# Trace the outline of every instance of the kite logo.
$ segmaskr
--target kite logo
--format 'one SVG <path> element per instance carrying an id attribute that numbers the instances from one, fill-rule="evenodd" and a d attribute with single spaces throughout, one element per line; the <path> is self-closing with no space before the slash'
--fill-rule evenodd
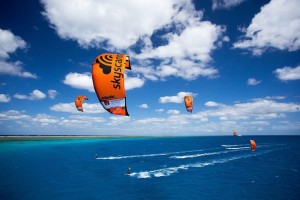
<path id="1" fill-rule="evenodd" d="M 117 55 L 115 62 L 114 73 L 114 77 L 112 78 L 114 78 L 111 82 L 113 83 L 113 87 L 116 89 L 121 89 L 121 80 L 123 80 L 124 76 L 122 72 L 122 64 L 123 66 L 122 60 L 123 56 L 121 55 Z"/>
<path id="2" fill-rule="evenodd" d="M 100 56 L 100 60 L 98 59 L 96 59 L 96 63 L 98 63 L 100 68 L 101 68 L 104 74 L 106 74 L 106 75 L 111 73 L 111 69 L 113 57 L 114 56 L 110 55 L 104 54 L 106 55 L 102 55 Z"/>

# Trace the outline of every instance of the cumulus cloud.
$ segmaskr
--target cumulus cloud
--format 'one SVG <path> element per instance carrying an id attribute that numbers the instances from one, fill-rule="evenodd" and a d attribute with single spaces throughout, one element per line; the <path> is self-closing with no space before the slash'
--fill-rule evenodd
<path id="1" fill-rule="evenodd" d="M 57 117 L 46 114 L 40 114 L 29 116 L 23 111 L 10 110 L 5 112 L 0 112 L 0 120 L 3 125 L 7 123 L 15 123 L 16 126 L 22 125 L 22 130 L 28 126 L 32 132 L 33 125 L 38 127 L 38 132 L 41 133 L 41 126 L 47 126 L 51 125 L 51 130 L 56 127 L 63 127 L 72 133 L 81 133 L 82 128 L 85 128 L 85 133 L 90 134 L 94 134 L 98 131 L 116 135 L 127 134 L 143 135 L 141 134 L 156 135 L 162 134 L 167 135 L 185 135 L 188 131 L 188 135 L 211 134 L 231 134 L 233 127 L 241 133 L 246 130 L 257 133 L 261 130 L 271 131 L 276 130 L 299 130 L 299 123 L 294 123 L 289 121 L 289 113 L 300 113 L 300 104 L 296 103 L 280 102 L 276 101 L 283 99 L 278 97 L 269 97 L 253 99 L 247 102 L 230 104 L 215 103 L 220 106 L 212 106 L 190 115 L 185 112 L 181 114 L 178 110 L 167 110 L 167 117 L 150 117 L 137 119 L 121 116 L 111 116 L 108 121 L 101 117 L 91 116 L 87 114 L 78 112 L 73 103 L 65 104 L 57 104 L 49 109 L 62 112 L 62 108 L 71 113 L 77 113 L 66 117 Z M 90 110 L 97 110 L 96 107 Z M 276 125 L 272 125 L 275 121 Z M 118 131 L 122 128 L 122 132 Z M 85 105 L 86 109 L 89 106 Z"/>
<path id="2" fill-rule="evenodd" d="M 48 90 L 48 94 L 49 98 L 54 99 L 55 99 L 56 95 L 57 97 L 58 92 L 55 90 Z"/>
<path id="3" fill-rule="evenodd" d="M 247 0 L 212 0 L 213 2 L 212 8 L 213 10 L 218 9 L 229 9 L 237 6 L 243 2 Z"/>
<path id="4" fill-rule="evenodd" d="M 111 115 L 110 120 L 107 124 L 107 125 L 112 126 L 124 124 L 128 124 L 130 122 L 131 118 L 130 116 L 112 116 Z"/>
<path id="5" fill-rule="evenodd" d="M 20 132 L 25 131 L 25 135 L 29 129 L 31 134 L 35 131 L 36 134 L 48 134 L 52 133 L 57 134 L 57 130 L 62 131 L 65 127 L 68 130 L 73 130 L 69 133 L 76 134 L 82 134 L 82 128 L 88 128 L 94 132 L 95 125 L 100 123 L 105 122 L 105 119 L 101 117 L 97 117 L 84 115 L 71 115 L 67 117 L 58 117 L 46 114 L 38 114 L 30 116 L 23 113 L 26 111 L 10 110 L 5 112 L 0 112 L 0 122 L 5 124 L 5 121 L 9 121 L 16 122 L 17 126 L 21 126 Z M 50 130 L 46 127 L 51 125 Z M 45 129 L 45 132 L 41 131 Z M 43 127 L 43 129 L 40 128 Z"/>
<path id="6" fill-rule="evenodd" d="M 300 6 L 300 0 L 271 0 L 268 4 L 262 7 L 260 12 L 253 18 L 251 23 L 246 30 L 245 36 L 240 40 L 234 44 L 234 48 L 248 49 L 248 50 L 252 51 L 253 55 L 261 55 L 265 51 L 270 48 L 275 48 L 280 50 L 297 51 L 300 47 L 300 13 L 298 9 Z"/>
<path id="7" fill-rule="evenodd" d="M 159 103 L 182 103 L 184 100 L 184 96 L 196 96 L 198 95 L 190 92 L 180 92 L 175 96 L 168 96 L 160 97 L 159 99 Z"/>
<path id="8" fill-rule="evenodd" d="M 228 41 L 229 37 L 223 36 L 225 28 L 211 23 L 207 21 L 201 21 L 204 12 L 196 10 L 192 1 L 172 0 L 166 0 L 162 2 L 159 0 L 145 0 L 138 3 L 134 0 L 128 0 L 125 5 L 122 0 L 105 1 L 87 0 L 76 0 L 69 3 L 57 0 L 41 0 L 45 9 L 43 14 L 61 38 L 75 40 L 83 47 L 100 47 L 109 50 L 122 50 L 129 51 L 131 56 L 139 66 L 144 66 L 135 72 L 139 73 L 147 79 L 154 80 L 163 79 L 169 76 L 174 76 L 189 80 L 195 79 L 199 76 L 213 78 L 218 76 L 218 70 L 208 64 L 212 59 L 210 55 L 218 46 L 217 42 Z M 162 33 L 158 37 L 165 41 L 163 46 L 153 46 L 151 37 L 160 32 Z M 135 78 L 131 81 L 136 81 L 137 87 L 141 87 L 144 83 L 144 79 L 140 78 Z M 146 13 L 144 8 L 151 8 L 154 4 L 156 9 L 148 9 Z M 122 5 L 122 9 L 116 9 L 116 5 Z M 172 32 L 175 28 L 176 33 Z M 127 87 L 130 89 L 130 83 Z"/>
<path id="9" fill-rule="evenodd" d="M 296 112 L 300 112 L 300 104 L 290 103 L 280 103 L 273 100 L 269 100 L 266 98 L 259 98 L 261 99 L 256 99 L 251 102 L 245 103 L 237 103 L 231 106 L 222 104 L 223 105 L 214 109 L 208 110 L 201 113 L 211 117 L 225 117 L 229 120 L 236 120 L 257 119 L 261 120 L 264 119 L 268 119 L 281 117 L 285 117 L 286 113 Z"/>
<path id="10" fill-rule="evenodd" d="M 29 73 L 31 72 L 24 71 L 23 66 L 22 68 L 22 63 L 17 61 L 12 63 L 13 62 L 1 61 L 0 59 L 0 74 L 15 76 L 27 78 L 32 78 L 36 79 L 37 77 L 37 75 L 35 74 Z"/>
<path id="11" fill-rule="evenodd" d="M 154 30 L 168 23 L 179 8 L 178 8 L 182 3 L 179 1 L 166 1 L 162 2 L 158 0 L 146 0 L 139 3 L 133 0 L 129 0 L 124 3 L 118 0 L 110 1 L 85 0 L 83 1 L 77 0 L 70 2 L 65 2 L 57 0 L 42 0 L 45 10 L 43 13 L 47 18 L 60 37 L 66 39 L 75 39 L 81 46 L 100 46 L 100 44 L 105 42 L 109 45 L 121 49 L 125 49 L 137 42 L 140 36 L 152 34 Z M 144 8 L 151 8 L 154 4 L 156 9 L 148 9 L 146 13 Z M 124 34 L 119 34 L 121 30 Z"/>
<path id="12" fill-rule="evenodd" d="M 164 112 L 164 109 L 155 109 L 155 112 L 161 113 Z"/>
<path id="13" fill-rule="evenodd" d="M 11 99 L 9 95 L 5 94 L 0 94 L 0 102 L 5 103 L 9 102 Z"/>
<path id="14" fill-rule="evenodd" d="M 4 59 L 9 58 L 9 54 L 15 52 L 18 48 L 23 49 L 21 48 L 26 48 L 26 42 L 21 38 L 17 36 L 16 36 L 11 32 L 7 30 L 0 29 L 0 59 Z"/>
<path id="15" fill-rule="evenodd" d="M 300 79 L 300 66 L 294 67 L 296 68 L 288 67 L 287 66 L 285 67 L 276 69 L 274 72 L 276 74 L 277 78 L 283 81 L 298 80 Z"/>
<path id="16" fill-rule="evenodd" d="M 92 77 L 90 73 L 86 73 L 82 74 L 78 73 L 75 72 L 75 73 L 72 72 L 66 75 L 64 81 L 63 79 L 63 83 L 70 86 L 74 88 L 80 89 L 84 89 L 90 91 L 90 92 L 94 92 L 93 82 L 92 81 Z"/>
<path id="17" fill-rule="evenodd" d="M 221 36 L 224 30 L 220 27 L 212 24 L 206 21 L 207 22 L 200 22 L 189 24 L 179 35 L 172 33 L 167 40 L 167 45 L 151 48 L 147 47 L 143 49 L 141 53 L 135 56 L 142 65 L 145 59 L 148 59 L 148 67 L 143 67 L 140 71 L 146 77 L 150 77 L 150 79 L 163 79 L 169 76 L 173 76 L 180 77 L 187 80 L 193 80 L 200 76 L 208 77 L 212 78 L 217 77 L 218 70 L 207 63 L 211 60 L 210 54 L 213 49 L 217 48 L 215 42 L 222 37 Z M 156 62 L 159 61 L 159 65 L 152 70 L 148 69 L 155 64 L 151 62 Z"/>
<path id="18" fill-rule="evenodd" d="M 204 105 L 208 107 L 216 107 L 220 105 L 221 104 L 211 101 L 209 101 L 204 104 Z"/>
<path id="19" fill-rule="evenodd" d="M 257 80 L 254 78 L 250 78 L 247 80 L 247 84 L 252 86 L 257 85 L 261 83 L 261 81 Z"/>
<path id="20" fill-rule="evenodd" d="M 4 112 L 0 112 L 0 118 L 1 122 L 3 120 L 15 120 L 26 119 L 30 119 L 30 116 L 23 114 L 23 112 L 15 110 L 11 110 Z"/>
<path id="21" fill-rule="evenodd" d="M 180 114 L 180 111 L 176 110 L 169 110 L 168 109 L 167 114 L 174 115 Z"/>
<path id="22" fill-rule="evenodd" d="M 142 104 L 138 106 L 141 108 L 148 108 L 150 107 L 146 104 Z"/>
<path id="23" fill-rule="evenodd" d="M 138 77 L 132 77 L 126 76 L 125 79 L 125 84 L 124 82 L 126 90 L 132 90 L 130 89 L 140 88 L 144 85 L 145 81 L 145 80 Z"/>
<path id="24" fill-rule="evenodd" d="M 79 111 L 76 108 L 74 104 L 74 102 L 70 102 L 72 103 L 62 103 L 56 104 L 50 107 L 50 110 L 54 111 L 59 112 L 76 113 L 77 115 Z M 91 104 L 87 103 L 83 103 L 83 113 L 88 114 L 104 113 L 105 111 L 101 105 L 102 104 L 97 103 Z"/>
<path id="25" fill-rule="evenodd" d="M 9 58 L 9 54 L 15 53 L 14 52 L 18 49 L 23 49 L 27 47 L 27 45 L 25 41 L 21 38 L 17 36 L 16 36 L 11 32 L 7 30 L 0 29 L 0 74 L 23 77 L 26 78 L 37 78 L 37 76 L 36 75 L 31 73 L 24 70 L 22 66 L 22 63 L 18 61 L 14 62 L 9 62 L 5 60 Z"/>
<path id="26" fill-rule="evenodd" d="M 60 120 L 52 116 L 45 114 L 37 114 L 36 116 L 32 118 L 32 121 L 41 123 L 45 125 L 46 124 L 52 124 L 60 122 L 58 121 Z"/>
<path id="27" fill-rule="evenodd" d="M 90 91 L 90 92 L 94 92 L 93 80 L 92 79 L 91 73 L 84 73 L 82 74 L 74 72 L 75 73 L 71 72 L 65 76 L 65 78 L 63 81 L 63 83 L 70 86 L 74 88 L 80 89 L 84 89 Z M 126 80 L 124 82 L 126 90 L 131 90 L 137 88 L 143 87 L 145 80 L 138 77 L 135 77 L 125 76 L 124 80 Z"/>
<path id="28" fill-rule="evenodd" d="M 38 100 L 46 98 L 46 94 L 45 94 L 42 92 L 38 90 L 33 90 L 33 92 L 28 95 L 16 94 L 15 93 L 14 98 L 20 99 L 33 100 Z"/>
<path id="29" fill-rule="evenodd" d="M 268 96 L 261 98 L 255 98 L 250 100 L 255 101 L 259 101 L 267 99 L 268 100 L 282 100 L 286 98 L 285 96 Z"/>

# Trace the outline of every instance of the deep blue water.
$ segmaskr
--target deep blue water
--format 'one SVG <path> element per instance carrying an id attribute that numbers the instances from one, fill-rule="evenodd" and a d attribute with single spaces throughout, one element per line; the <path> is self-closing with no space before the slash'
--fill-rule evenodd
<path id="1" fill-rule="evenodd" d="M 232 137 L 190 137 L 168 138 L 116 139 L 89 139 L 11 142 L 0 142 L 0 200 L 27 199 L 33 200 L 62 199 L 134 199 L 252 199 L 300 199 L 300 136 L 274 136 Z M 249 147 L 249 139 L 254 139 L 258 145 L 256 151 L 252 152 Z M 130 165 L 132 172 L 130 176 L 125 176 Z M 95 154 L 99 156 L 95 160 Z"/>

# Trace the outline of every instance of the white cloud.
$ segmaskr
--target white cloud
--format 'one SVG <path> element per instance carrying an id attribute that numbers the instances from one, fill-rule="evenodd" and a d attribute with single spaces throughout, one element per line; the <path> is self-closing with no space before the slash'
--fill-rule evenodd
<path id="1" fill-rule="evenodd" d="M 256 98 L 250 100 L 255 101 L 270 100 L 282 100 L 286 98 L 285 96 L 267 96 L 263 98 Z"/>
<path id="2" fill-rule="evenodd" d="M 292 118 L 300 113 L 300 104 L 294 103 L 282 103 L 275 100 L 270 100 L 270 98 L 277 99 L 276 97 L 265 97 L 243 103 L 236 103 L 229 105 L 218 103 L 219 107 L 211 107 L 192 114 L 188 114 L 185 112 L 181 114 L 178 110 L 167 110 L 167 117 L 150 117 L 137 119 L 121 116 L 112 116 L 107 120 L 101 117 L 92 116 L 78 112 L 73 102 L 65 105 L 57 104 L 50 109 L 61 111 L 63 110 L 77 114 L 65 117 L 57 117 L 46 114 L 39 114 L 30 116 L 21 111 L 12 110 L 4 112 L 0 112 L 0 122 L 2 127 L 7 127 L 7 125 L 13 125 L 22 128 L 18 130 L 25 132 L 29 130 L 33 133 L 36 128 L 36 133 L 41 134 L 60 131 L 62 133 L 82 134 L 83 129 L 85 134 L 96 134 L 100 132 L 110 135 L 201 135 L 216 134 L 231 135 L 234 128 L 243 135 L 253 133 L 276 134 L 273 130 L 287 130 L 294 131 L 293 134 L 300 130 L 299 123 L 290 122 L 289 113 L 294 113 Z M 89 105 L 84 105 L 84 110 Z M 95 106 L 92 110 L 97 110 Z"/>
<path id="3" fill-rule="evenodd" d="M 256 14 L 248 28 L 246 34 L 244 38 L 234 44 L 234 48 L 238 48 L 247 49 L 251 50 L 254 55 L 260 55 L 269 48 L 274 48 L 282 50 L 295 51 L 300 48 L 300 13 L 298 8 L 300 7 L 300 0 L 273 0 L 266 5 L 262 7 L 260 12 Z"/>
<path id="4" fill-rule="evenodd" d="M 152 124 L 164 122 L 167 121 L 163 118 L 143 118 L 145 119 L 140 119 L 136 120 L 136 123 L 139 124 Z"/>
<path id="5" fill-rule="evenodd" d="M 21 77 L 28 78 L 32 78 L 36 79 L 37 77 L 37 75 L 35 74 L 29 73 L 31 72 L 24 71 L 23 67 L 21 65 L 23 64 L 20 62 L 16 62 L 12 63 L 0 60 L 0 74 L 3 74 L 8 75 Z"/>
<path id="6" fill-rule="evenodd" d="M 28 95 L 15 94 L 14 97 L 15 98 L 19 99 L 34 100 L 38 100 L 46 98 L 46 94 L 45 94 L 42 92 L 38 90 L 33 90 L 33 92 Z"/>
<path id="7" fill-rule="evenodd" d="M 195 79 L 199 76 L 214 78 L 218 76 L 218 70 L 208 64 L 212 59 L 210 55 L 214 49 L 218 47 L 217 43 L 222 43 L 222 41 L 228 41 L 229 38 L 223 35 L 225 28 L 211 23 L 207 21 L 201 22 L 203 12 L 196 10 L 192 1 L 172 0 L 166 0 L 162 2 L 159 0 L 144 0 L 138 3 L 134 0 L 129 0 L 125 3 L 121 0 L 106 1 L 86 0 L 77 0 L 70 2 L 65 2 L 57 0 L 42 0 L 45 10 L 43 13 L 61 38 L 75 40 L 83 47 L 100 47 L 109 50 L 124 50 L 130 52 L 131 57 L 135 58 L 135 63 L 142 67 L 134 71 L 142 74 L 144 78 L 152 80 L 164 79 L 169 76 L 174 76 L 189 80 Z M 164 40 L 166 45 L 153 47 L 151 36 L 158 33 L 161 30 L 163 34 L 158 36 Z M 134 78 L 127 81 L 136 80 L 135 87 L 141 87 L 145 80 L 141 78 Z M 131 90 L 131 84 L 128 84 L 127 88 Z M 122 9 L 118 9 L 118 5 L 122 5 Z M 156 9 L 147 9 L 153 7 L 154 4 Z M 131 50 L 138 50 L 139 54 Z M 172 32 L 175 28 L 176 33 Z M 154 69 L 150 69 L 153 65 Z"/>
<path id="8" fill-rule="evenodd" d="M 175 96 L 168 96 L 160 97 L 159 99 L 159 103 L 182 103 L 184 100 L 184 96 L 196 96 L 198 95 L 190 92 L 180 92 Z"/>
<path id="9" fill-rule="evenodd" d="M 144 76 L 150 78 L 151 80 L 160 78 L 163 79 L 169 76 L 174 76 L 189 80 L 193 80 L 200 76 L 213 78 L 217 76 L 218 70 L 210 66 L 207 62 L 211 61 L 210 53 L 216 48 L 215 43 L 219 38 L 220 40 L 224 30 L 219 26 L 214 25 L 207 21 L 205 22 L 195 22 L 187 25 L 178 36 L 176 33 L 169 33 L 167 45 L 157 47 L 157 48 L 147 47 L 143 49 L 141 54 L 133 56 L 143 65 L 145 59 L 148 59 L 148 67 L 144 67 L 140 72 L 144 73 Z M 159 65 L 150 71 L 149 67 L 153 65 L 151 61 L 155 58 L 152 62 L 157 62 L 159 59 Z"/>
<path id="10" fill-rule="evenodd" d="M 164 109 L 155 109 L 155 112 L 161 113 L 164 112 Z"/>
<path id="11" fill-rule="evenodd" d="M 5 103 L 9 102 L 11 99 L 9 95 L 5 94 L 0 94 L 0 102 Z"/>
<path id="12" fill-rule="evenodd" d="M 5 120 L 15 120 L 26 119 L 30 119 L 30 116 L 26 115 L 25 116 L 22 112 L 15 110 L 11 110 L 4 112 L 0 112 L 0 121 Z"/>
<path id="13" fill-rule="evenodd" d="M 252 86 L 257 85 L 261 83 L 261 81 L 257 80 L 254 78 L 248 78 L 247 83 L 247 84 Z"/>
<path id="14" fill-rule="evenodd" d="M 169 110 L 168 109 L 167 114 L 174 115 L 180 114 L 180 111 L 176 110 Z"/>
<path id="15" fill-rule="evenodd" d="M 23 49 L 21 48 L 26 48 L 26 43 L 23 39 L 19 37 L 14 35 L 14 34 L 7 30 L 0 29 L 0 59 L 5 59 L 9 57 L 9 53 L 11 53 L 15 52 L 18 48 Z"/>
<path id="16" fill-rule="evenodd" d="M 276 75 L 278 79 L 285 81 L 295 80 L 299 80 L 300 78 L 300 66 L 298 66 L 294 68 L 290 67 L 279 68 L 274 71 L 274 72 Z"/>
<path id="17" fill-rule="evenodd" d="M 138 106 L 141 108 L 148 108 L 150 107 L 146 104 L 142 104 Z"/>
<path id="18" fill-rule="evenodd" d="M 126 90 L 132 90 L 130 89 L 140 88 L 144 85 L 145 81 L 142 79 L 138 77 L 132 77 L 126 76 L 124 80 L 125 80 L 124 82 Z"/>
<path id="19" fill-rule="evenodd" d="M 170 35 L 168 39 L 168 44 L 164 46 L 160 46 L 156 48 L 152 49 L 144 49 L 142 54 L 138 55 L 138 58 L 158 58 L 162 59 L 178 57 L 179 58 L 184 58 L 188 57 L 192 59 L 192 60 L 196 60 L 206 62 L 212 59 L 209 55 L 210 51 L 215 48 L 214 43 L 221 35 L 222 31 L 221 27 L 211 24 L 211 22 L 206 21 L 204 22 L 196 22 L 188 25 L 179 35 L 175 34 Z"/>
<path id="20" fill-rule="evenodd" d="M 87 127 L 91 131 L 90 135 L 94 132 L 95 124 L 97 125 L 106 121 L 103 117 L 97 117 L 82 115 L 71 115 L 67 117 L 59 117 L 53 116 L 46 114 L 39 114 L 31 116 L 23 114 L 24 111 L 21 112 L 16 110 L 10 110 L 6 112 L 0 112 L 0 122 L 5 124 L 5 121 L 10 121 L 15 123 L 16 125 L 15 127 L 19 134 L 24 132 L 24 134 L 28 134 L 29 129 L 31 134 L 57 134 L 57 130 L 61 133 L 65 133 L 65 130 L 71 134 L 79 134 L 86 133 Z M 7 134 L 7 131 L 1 133 Z M 21 126 L 19 130 L 18 126 Z M 83 133 L 82 129 L 85 129 Z M 103 126 L 103 124 L 100 125 Z"/>
<path id="21" fill-rule="evenodd" d="M 283 132 L 294 130 L 298 131 L 300 128 L 300 123 L 298 121 L 294 122 L 285 121 L 281 121 L 280 123 L 272 125 L 272 129 L 274 130 L 285 131 Z"/>
<path id="22" fill-rule="evenodd" d="M 213 109 L 201 112 L 202 115 L 206 115 L 212 117 L 225 117 L 230 120 L 244 120 L 252 118 L 253 119 L 260 119 L 258 120 L 285 117 L 285 113 L 296 112 L 300 112 L 300 104 L 290 103 L 280 103 L 273 100 L 264 99 L 256 99 L 252 102 L 244 103 L 237 103 L 231 106 L 222 104 L 222 106 L 217 108 L 218 109 Z"/>
<path id="23" fill-rule="evenodd" d="M 70 86 L 74 88 L 80 89 L 84 89 L 90 91 L 90 92 L 94 92 L 94 89 L 92 77 L 90 73 L 86 73 L 82 74 L 74 72 L 75 73 L 71 72 L 65 76 L 63 83 Z M 125 86 L 126 90 L 129 90 L 142 87 L 143 86 L 145 81 L 142 79 L 138 77 L 133 77 L 125 76 L 124 81 Z"/>
<path id="24" fill-rule="evenodd" d="M 32 118 L 33 123 L 34 122 L 38 122 L 42 124 L 51 124 L 58 123 L 59 121 L 58 119 L 52 116 L 45 114 L 37 114 L 36 116 Z"/>
<path id="25" fill-rule="evenodd" d="M 14 62 L 8 62 L 5 60 L 9 58 L 9 54 L 13 53 L 19 49 L 23 49 L 27 47 L 27 45 L 25 41 L 21 38 L 17 36 L 16 36 L 11 32 L 7 30 L 0 29 L 0 74 L 23 77 L 26 78 L 37 78 L 37 76 L 36 75 L 29 72 L 23 70 L 22 63 L 18 61 Z"/>
<path id="26" fill-rule="evenodd" d="M 66 2 L 58 0 L 42 0 L 45 10 L 43 13 L 48 19 L 52 26 L 60 37 L 66 39 L 74 39 L 82 46 L 95 46 L 100 47 L 105 42 L 110 46 L 120 49 L 125 49 L 136 43 L 141 36 L 147 35 L 151 35 L 153 31 L 169 23 L 172 18 L 184 3 L 182 0 L 174 1 L 168 0 L 164 1 L 156 0 L 144 0 L 138 3 L 134 0 L 129 0 L 125 3 L 121 0 L 106 1 L 92 0 L 77 0 L 70 2 Z M 155 9 L 149 9 L 155 6 Z"/>
<path id="27" fill-rule="evenodd" d="M 212 0 L 213 2 L 212 8 L 213 10 L 218 9 L 229 9 L 237 6 L 243 2 L 247 0 Z"/>
<path id="28" fill-rule="evenodd" d="M 74 102 L 70 102 L 72 103 L 62 103 L 56 104 L 50 107 L 50 110 L 58 112 L 76 113 L 77 114 L 80 112 L 77 110 Z M 106 112 L 103 108 L 100 103 L 88 104 L 90 103 L 83 103 L 82 108 L 83 106 L 83 113 L 87 114 L 91 114 L 102 113 Z"/>
<path id="29" fill-rule="evenodd" d="M 130 116 L 112 116 L 111 115 L 110 120 L 107 124 L 107 125 L 112 126 L 124 124 L 128 124 L 130 122 L 131 118 Z"/>
<path id="30" fill-rule="evenodd" d="M 48 90 L 48 94 L 49 98 L 54 99 L 55 99 L 56 95 L 57 97 L 58 92 L 55 90 Z"/>
<path id="31" fill-rule="evenodd" d="M 80 89 L 84 89 L 90 91 L 90 92 L 94 92 L 93 82 L 92 81 L 92 77 L 90 73 L 81 74 L 79 73 L 74 72 L 76 73 L 70 72 L 72 73 L 70 73 L 66 75 L 64 80 L 63 83 L 70 86 L 74 88 Z"/>
<path id="32" fill-rule="evenodd" d="M 212 101 L 209 101 L 204 104 L 204 105 L 208 107 L 215 107 L 220 106 L 220 104 Z"/>
<path id="33" fill-rule="evenodd" d="M 230 40 L 231 39 L 227 36 L 224 36 L 223 39 L 224 42 L 229 42 Z"/>

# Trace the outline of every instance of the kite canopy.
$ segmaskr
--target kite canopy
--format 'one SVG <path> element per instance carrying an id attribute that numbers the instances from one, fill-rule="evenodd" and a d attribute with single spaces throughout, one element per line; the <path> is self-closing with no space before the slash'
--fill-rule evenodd
<path id="1" fill-rule="evenodd" d="M 237 131 L 235 129 L 233 132 L 234 137 L 235 136 L 237 136 Z"/>
<path id="2" fill-rule="evenodd" d="M 124 83 L 124 76 L 125 68 L 131 69 L 130 60 L 128 55 L 122 54 L 102 54 L 97 56 L 93 64 L 92 69 L 92 76 L 94 88 L 100 102 L 104 109 L 105 109 L 112 114 L 120 115 L 124 115 L 128 116 L 129 115 L 127 111 L 126 102 L 126 95 Z"/>
<path id="3" fill-rule="evenodd" d="M 78 111 L 83 112 L 83 106 L 82 108 L 83 101 L 84 99 L 88 100 L 89 99 L 85 96 L 77 96 L 75 100 L 75 104 Z"/>
<path id="4" fill-rule="evenodd" d="M 193 97 L 191 96 L 185 96 L 184 99 L 185 104 L 186 108 L 187 111 L 191 113 L 192 113 L 193 105 Z"/>
<path id="5" fill-rule="evenodd" d="M 256 144 L 254 140 L 250 140 L 250 147 L 251 151 L 255 151 L 256 149 Z"/>

